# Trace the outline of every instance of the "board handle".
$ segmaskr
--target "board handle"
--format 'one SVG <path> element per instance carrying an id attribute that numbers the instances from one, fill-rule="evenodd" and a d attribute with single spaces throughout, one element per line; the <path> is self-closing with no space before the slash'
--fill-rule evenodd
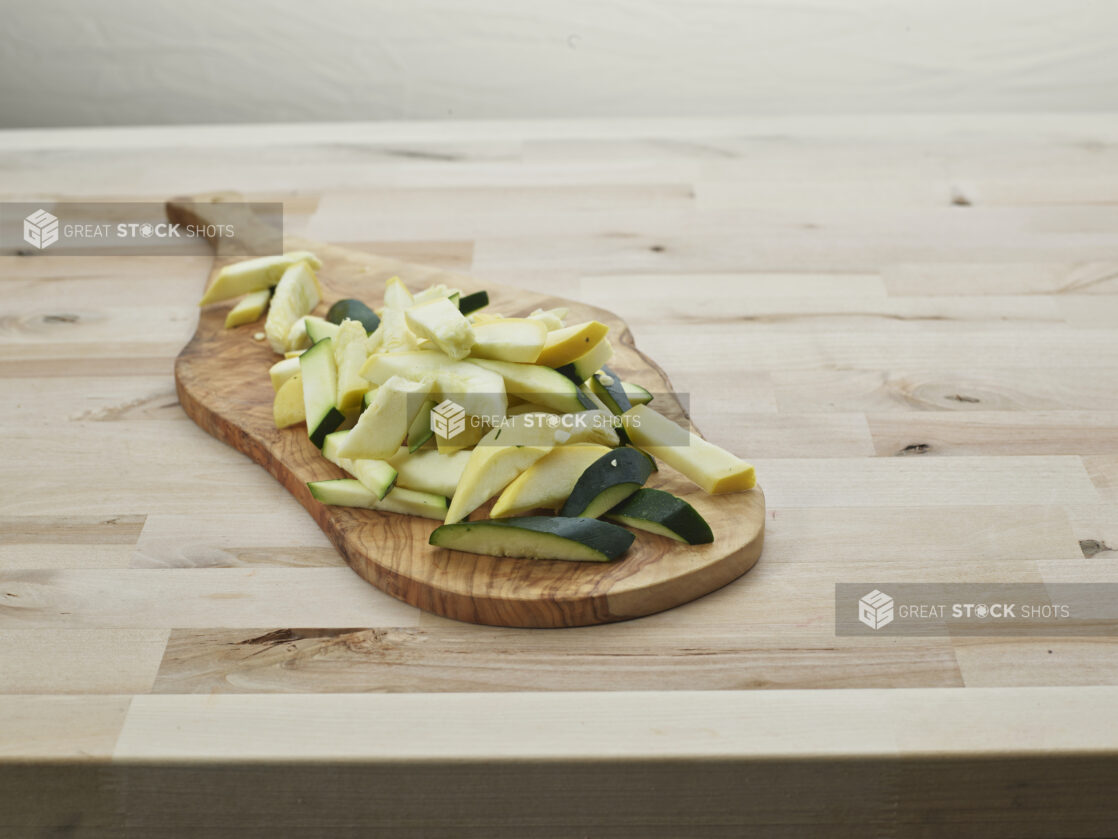
<path id="1" fill-rule="evenodd" d="M 216 235 L 204 236 L 217 257 L 238 257 L 268 255 L 282 250 L 283 234 L 281 213 L 278 218 L 258 213 L 256 204 L 246 203 L 242 194 L 229 191 L 173 198 L 165 202 L 165 212 L 169 222 L 198 226 L 208 230 L 225 225 L 233 225 L 237 235 L 232 237 Z"/>

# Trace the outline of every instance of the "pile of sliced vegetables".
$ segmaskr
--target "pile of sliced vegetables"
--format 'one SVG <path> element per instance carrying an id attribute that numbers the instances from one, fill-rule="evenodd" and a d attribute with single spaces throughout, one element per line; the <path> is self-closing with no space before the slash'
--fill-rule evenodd
<path id="1" fill-rule="evenodd" d="M 685 499 L 645 485 L 662 460 L 710 494 L 749 490 L 755 485 L 754 467 L 674 423 L 649 406 L 650 392 L 617 376 L 608 365 L 613 355 L 607 325 L 594 321 L 566 325 L 567 309 L 538 310 L 523 318 L 488 313 L 486 291 L 467 295 L 439 283 L 413 294 L 397 276 L 387 281 L 379 311 L 351 298 L 334 303 L 323 318 L 314 315 L 323 294 L 315 273 L 322 265 L 313 253 L 299 251 L 227 265 L 207 290 L 202 305 L 241 297 L 226 317 L 226 328 L 252 323 L 268 312 L 261 338 L 284 357 L 270 368 L 276 428 L 305 424 L 310 441 L 350 478 L 310 482 L 310 493 L 323 503 L 443 520 L 430 536 L 430 545 L 485 555 L 608 562 L 622 555 L 635 539 L 631 528 L 693 545 L 715 541 L 709 524 Z M 487 518 L 466 519 L 493 498 Z"/>

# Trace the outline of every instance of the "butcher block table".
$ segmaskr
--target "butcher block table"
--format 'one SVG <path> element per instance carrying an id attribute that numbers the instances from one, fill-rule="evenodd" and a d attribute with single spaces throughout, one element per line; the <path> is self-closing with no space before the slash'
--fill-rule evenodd
<path id="1" fill-rule="evenodd" d="M 172 363 L 193 332 L 211 255 L 83 257 L 10 249 L 0 256 L 0 474 L 0 835 L 323 836 L 552 837 L 800 836 L 814 828 L 851 836 L 1115 836 L 1118 828 L 1118 645 L 1113 637 L 856 637 L 835 635 L 836 582 L 1118 582 L 1118 117 L 1042 116 L 382 124 L 34 131 L 0 133 L 0 199 L 163 201 L 178 195 L 234 191 L 252 200 L 285 202 L 287 233 L 571 298 L 616 312 L 689 402 L 703 434 L 754 462 L 768 501 L 765 552 L 749 574 L 698 601 L 642 619 L 569 630 L 484 627 L 433 616 L 383 594 L 352 573 L 304 509 L 261 468 L 191 423 L 177 402 Z"/>

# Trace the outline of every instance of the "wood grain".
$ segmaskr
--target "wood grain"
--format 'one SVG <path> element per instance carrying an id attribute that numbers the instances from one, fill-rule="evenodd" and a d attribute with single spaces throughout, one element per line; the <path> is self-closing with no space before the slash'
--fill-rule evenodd
<path id="1" fill-rule="evenodd" d="M 689 546 L 643 532 L 620 560 L 601 564 L 480 556 L 430 547 L 426 542 L 434 525 L 426 519 L 321 504 L 311 497 L 306 482 L 341 476 L 339 469 L 326 462 L 300 429 L 275 429 L 271 414 L 272 391 L 265 372 L 275 358 L 267 344 L 249 339 L 259 324 L 226 331 L 223 325 L 227 304 L 203 311 L 195 334 L 176 360 L 175 373 L 179 399 L 188 415 L 207 432 L 243 452 L 274 475 L 312 515 L 349 564 L 363 578 L 390 595 L 435 614 L 487 625 L 530 627 L 580 626 L 613 622 L 662 611 L 718 589 L 750 570 L 761 554 L 764 529 L 764 495 L 759 487 L 743 493 L 710 497 L 665 465 L 648 483 L 685 498 L 709 521 L 716 538 L 710 545 Z M 487 289 L 492 310 L 508 316 L 524 316 L 537 308 L 568 307 L 570 323 L 596 319 L 608 325 L 616 351 L 610 366 L 626 380 L 638 383 L 654 394 L 658 411 L 684 424 L 688 419 L 664 371 L 636 348 L 627 325 L 613 313 L 574 301 L 489 284 L 466 276 L 306 240 L 289 239 L 288 247 L 312 249 L 324 263 L 318 274 L 324 289 L 323 310 L 336 300 L 353 296 L 375 307 L 381 305 L 385 280 L 398 275 L 413 290 L 442 282 L 468 292 Z M 169 203 L 168 214 L 173 221 L 193 220 L 206 211 L 188 203 Z"/>
<path id="2" fill-rule="evenodd" d="M 624 315 L 637 345 L 670 372 L 706 436 L 758 462 L 768 495 L 764 561 L 739 581 L 688 604 L 637 620 L 551 632 L 478 626 L 418 611 L 359 581 L 302 506 L 264 470 L 199 429 L 176 404 L 173 358 L 192 334 L 212 256 L 86 258 L 0 255 L 0 517 L 0 780 L 0 835 L 169 835 L 499 837 L 859 836 L 1063 838 L 1116 835 L 1115 643 L 1096 639 L 852 639 L 833 636 L 834 582 L 1113 581 L 1118 535 L 1116 295 L 1118 122 L 1112 114 L 1042 116 L 938 115 L 934 117 L 342 124 L 0 132 L 0 192 L 6 200 L 156 200 L 221 185 L 288 206 L 288 233 L 332 237 L 322 219 L 346 220 L 345 248 L 468 273 L 534 293 L 560 293 Z M 205 755 L 184 764 L 184 748 L 201 737 Z M 131 516 L 126 537 L 99 521 Z M 328 819 L 311 825 L 309 801 Z"/>

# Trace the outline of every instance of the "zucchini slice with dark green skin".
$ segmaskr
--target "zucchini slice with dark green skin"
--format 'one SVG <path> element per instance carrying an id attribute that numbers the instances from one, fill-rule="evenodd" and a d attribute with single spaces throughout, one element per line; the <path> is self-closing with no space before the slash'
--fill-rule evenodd
<path id="1" fill-rule="evenodd" d="M 413 453 L 427 442 L 433 435 L 430 417 L 432 408 L 437 404 L 434 400 L 426 400 L 420 408 L 408 430 L 406 441 L 409 453 Z"/>
<path id="2" fill-rule="evenodd" d="M 466 315 L 485 307 L 490 303 L 487 291 L 479 291 L 458 298 L 458 306 L 461 314 Z"/>
<path id="3" fill-rule="evenodd" d="M 623 381 L 621 384 L 629 399 L 632 405 L 638 405 L 647 404 L 653 401 L 653 395 L 646 389 L 638 385 L 628 382 Z"/>
<path id="4" fill-rule="evenodd" d="M 590 379 L 590 386 L 592 390 L 614 415 L 620 415 L 631 408 L 632 404 L 622 381 L 616 373 L 607 366 L 603 365 L 600 372 L 594 373 Z"/>
<path id="5" fill-rule="evenodd" d="M 366 304 L 359 300 L 348 298 L 337 301 L 331 306 L 327 313 L 326 318 L 328 322 L 340 325 L 342 321 L 348 318 L 362 323 L 367 334 L 371 334 L 379 327 L 380 319 Z"/>
<path id="6" fill-rule="evenodd" d="M 588 467 L 579 478 L 560 512 L 560 516 L 596 518 L 611 509 L 638 490 L 646 482 L 652 471 L 650 460 L 645 454 L 633 448 L 621 447 L 604 455 Z"/>
<path id="7" fill-rule="evenodd" d="M 620 527 L 590 518 L 569 518 L 545 516 L 529 516 L 504 519 L 465 521 L 441 526 L 435 529 L 428 542 L 432 545 L 458 551 L 487 555 L 543 559 L 604 562 L 614 560 L 626 551 L 634 539 L 633 534 Z"/>
<path id="8" fill-rule="evenodd" d="M 326 338 L 317 342 L 298 357 L 302 379 L 306 420 L 308 435 L 312 443 L 321 448 L 326 436 L 340 427 L 347 417 L 337 408 L 337 372 L 333 352 L 333 339 Z"/>
<path id="9" fill-rule="evenodd" d="M 603 517 L 630 527 L 658 534 L 691 545 L 713 543 L 713 534 L 708 523 L 689 503 L 672 494 L 658 489 L 642 488 L 607 513 Z"/>

